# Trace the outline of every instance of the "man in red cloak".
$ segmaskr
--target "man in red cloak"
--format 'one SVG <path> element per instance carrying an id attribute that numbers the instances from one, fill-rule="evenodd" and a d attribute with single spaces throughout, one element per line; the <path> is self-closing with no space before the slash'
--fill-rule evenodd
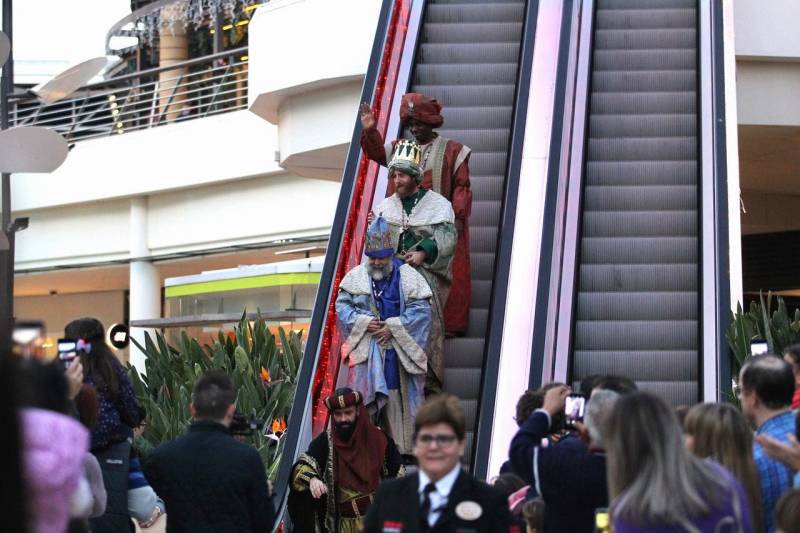
<path id="1" fill-rule="evenodd" d="M 468 164 L 471 150 L 459 142 L 444 138 L 433 130 L 443 125 L 444 120 L 441 114 L 442 107 L 436 99 L 419 93 L 407 93 L 401 99 L 400 120 L 420 145 L 423 174 L 421 185 L 442 195 L 452 203 L 458 237 L 452 265 L 452 285 L 444 310 L 445 333 L 449 336 L 463 335 L 467 329 L 471 296 L 471 280 L 469 250 L 469 228 L 468 224 L 472 202 Z M 362 125 L 361 146 L 368 158 L 384 166 L 391 157 L 396 140 L 384 146 L 384 140 L 375 127 L 375 118 L 368 104 L 363 103 L 361 107 L 361 119 Z M 388 181 L 387 197 L 394 193 L 392 180 Z"/>
<path id="2" fill-rule="evenodd" d="M 380 429 L 372 424 L 361 393 L 348 388 L 340 388 L 323 401 L 331 414 L 331 423 L 327 431 L 313 439 L 306 453 L 302 453 L 292 469 L 288 510 L 294 527 L 293 531 L 301 533 L 359 533 L 363 528 L 364 517 L 381 480 L 403 476 L 405 472 L 399 452 L 393 441 Z"/>

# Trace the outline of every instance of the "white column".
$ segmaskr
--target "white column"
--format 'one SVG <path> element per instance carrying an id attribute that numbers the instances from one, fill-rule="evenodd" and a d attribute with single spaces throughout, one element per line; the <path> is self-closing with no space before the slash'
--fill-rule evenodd
<path id="1" fill-rule="evenodd" d="M 129 303 L 129 320 L 157 319 L 161 317 L 161 282 L 158 270 L 149 260 L 150 252 L 147 243 L 148 224 L 147 219 L 147 198 L 136 198 L 131 200 L 130 211 L 130 253 L 131 257 L 129 287 L 130 294 Z M 145 355 L 131 342 L 130 351 L 130 363 L 141 373 L 145 372 Z M 144 346 L 145 331 L 155 336 L 155 330 L 148 330 L 140 328 L 131 328 L 131 337 Z"/>

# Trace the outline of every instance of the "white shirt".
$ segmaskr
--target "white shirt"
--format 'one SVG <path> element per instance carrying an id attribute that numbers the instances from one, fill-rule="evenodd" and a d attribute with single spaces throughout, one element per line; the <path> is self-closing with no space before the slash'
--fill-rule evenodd
<path id="1" fill-rule="evenodd" d="M 439 518 L 448 501 L 449 495 L 457 478 L 462 468 L 461 464 L 457 463 L 455 467 L 447 474 L 435 483 L 436 490 L 432 491 L 429 496 L 431 504 L 427 519 L 429 526 L 432 527 Z M 419 479 L 418 491 L 420 506 L 424 500 L 424 489 L 431 481 L 429 477 L 421 469 L 418 471 Z"/>

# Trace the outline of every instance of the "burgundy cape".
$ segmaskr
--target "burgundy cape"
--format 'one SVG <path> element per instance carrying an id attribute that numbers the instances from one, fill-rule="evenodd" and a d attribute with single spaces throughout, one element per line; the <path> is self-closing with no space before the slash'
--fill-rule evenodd
<path id="1" fill-rule="evenodd" d="M 467 329 L 471 296 L 471 281 L 469 243 L 469 227 L 468 223 L 472 204 L 472 192 L 470 188 L 469 167 L 469 155 L 457 168 L 453 168 L 464 145 L 452 140 L 448 140 L 442 165 L 441 190 L 434 190 L 451 201 L 455 216 L 455 223 L 458 234 L 456 248 L 452 264 L 452 284 L 444 310 L 445 332 L 452 334 L 463 334 Z M 383 138 L 375 127 L 362 131 L 361 146 L 368 158 L 383 166 L 387 166 L 387 156 Z M 421 184 L 427 189 L 432 189 L 433 171 L 429 169 L 424 172 Z M 394 183 L 390 180 L 388 185 L 387 197 L 394 193 Z"/>

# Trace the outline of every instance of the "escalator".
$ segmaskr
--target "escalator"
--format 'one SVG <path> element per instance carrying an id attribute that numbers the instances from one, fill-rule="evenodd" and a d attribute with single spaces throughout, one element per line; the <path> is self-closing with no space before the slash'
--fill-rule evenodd
<path id="1" fill-rule="evenodd" d="M 443 389 L 462 398 L 467 422 L 467 442 L 464 459 L 470 460 L 480 390 L 492 284 L 514 102 L 525 2 L 434 0 L 427 6 L 411 91 L 436 97 L 443 106 L 444 126 L 438 131 L 443 137 L 458 140 L 472 149 L 470 164 L 473 204 L 469 221 L 472 292 L 468 331 L 464 337 L 447 339 L 445 343 L 445 371 Z"/>
<path id="2" fill-rule="evenodd" d="M 585 54 L 583 102 L 577 97 L 574 125 L 585 134 L 573 142 L 572 155 L 576 163 L 564 199 L 564 234 L 560 284 L 549 291 L 560 290 L 558 323 L 553 329 L 556 368 L 549 376 L 576 384 L 589 375 L 614 374 L 632 377 L 641 389 L 654 392 L 673 405 L 689 405 L 716 394 L 718 368 L 724 358 L 723 323 L 727 318 L 726 273 L 720 264 L 722 233 L 720 221 L 728 211 L 719 208 L 724 173 L 709 163 L 721 156 L 707 147 L 724 145 L 724 128 L 714 130 L 713 85 L 709 82 L 715 49 L 712 30 L 713 4 L 702 0 L 597 0 L 596 6 L 584 1 L 584 20 L 592 20 L 580 44 L 590 51 Z M 710 45 L 701 51 L 705 37 Z"/>
<path id="3" fill-rule="evenodd" d="M 434 96 L 443 104 L 445 123 L 438 133 L 472 148 L 470 163 L 473 203 L 470 222 L 472 297 L 467 335 L 446 340 L 444 389 L 462 398 L 467 418 L 468 441 L 464 461 L 475 465 L 473 433 L 479 421 L 484 428 L 488 421 L 481 419 L 479 404 L 493 404 L 496 374 L 490 370 L 500 353 L 483 340 L 496 337 L 501 329 L 505 295 L 496 292 L 506 290 L 509 238 L 503 236 L 502 227 L 513 220 L 518 173 L 509 172 L 521 156 L 520 143 L 514 141 L 524 130 L 524 107 L 516 104 L 527 101 L 528 83 L 519 84 L 518 79 L 529 79 L 537 2 L 476 0 L 384 0 L 361 100 L 371 102 L 377 118 L 377 127 L 386 140 L 402 135 L 396 118 L 401 95 L 410 90 Z M 385 183 L 385 170 L 364 159 L 359 144 L 361 125 L 356 121 L 344 172 L 340 194 L 290 417 L 276 483 L 278 501 L 284 503 L 291 465 L 312 437 L 324 429 L 328 414 L 321 402 L 339 383 L 339 349 L 342 337 L 336 328 L 333 305 L 342 275 L 361 261 L 366 217 L 374 202 L 382 200 Z"/>

